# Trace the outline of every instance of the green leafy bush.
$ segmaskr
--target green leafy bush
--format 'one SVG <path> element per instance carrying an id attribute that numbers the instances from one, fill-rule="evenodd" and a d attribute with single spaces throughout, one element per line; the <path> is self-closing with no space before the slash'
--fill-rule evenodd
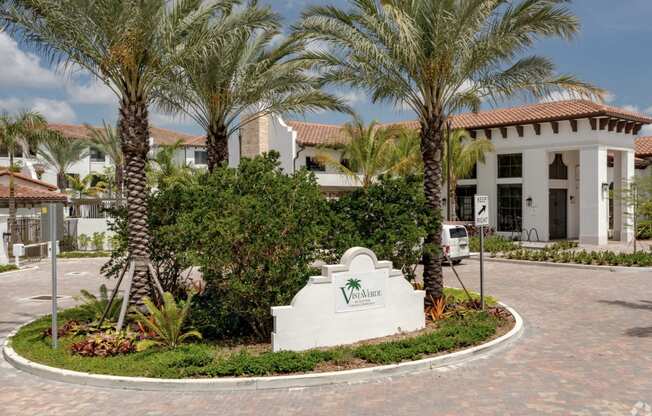
<path id="1" fill-rule="evenodd" d="M 176 213 L 175 223 L 159 227 L 159 235 L 176 247 L 182 247 L 192 262 L 200 267 L 206 284 L 204 295 L 220 302 L 210 306 L 216 311 L 215 319 L 219 321 L 229 316 L 243 324 L 245 331 L 260 339 L 268 339 L 273 327 L 270 307 L 287 304 L 305 284 L 312 270 L 310 264 L 319 257 L 321 243 L 328 231 L 328 211 L 327 202 L 320 192 L 313 175 L 305 170 L 289 175 L 284 174 L 279 166 L 277 153 L 241 161 L 238 168 L 220 168 L 211 174 L 203 175 L 197 183 L 179 187 L 172 187 L 159 193 L 163 201 L 170 192 L 175 193 L 174 198 L 182 201 L 183 208 Z"/>
<path id="2" fill-rule="evenodd" d="M 106 236 L 106 232 L 94 232 L 91 238 L 92 244 L 95 251 L 100 251 L 104 250 L 104 244 Z"/>
<path id="3" fill-rule="evenodd" d="M 409 280 L 414 280 L 416 267 L 422 259 L 423 247 L 421 243 L 430 229 L 434 228 L 439 220 L 437 216 L 431 214 L 426 205 L 421 177 L 381 177 L 378 183 L 372 185 L 365 189 L 359 189 L 330 202 L 331 210 L 331 230 L 325 243 L 329 256 L 326 261 L 338 262 L 342 254 L 350 247 L 361 246 L 371 249 L 381 259 L 390 260 L 397 269 L 401 269 Z"/>
<path id="4" fill-rule="evenodd" d="M 78 241 L 78 246 L 81 251 L 85 251 L 88 249 L 92 239 L 88 235 L 84 234 L 80 234 L 77 239 Z"/>
<path id="5" fill-rule="evenodd" d="M 520 246 L 514 242 L 506 238 L 499 235 L 491 235 L 484 238 L 484 248 L 486 252 L 498 253 L 501 252 L 508 252 L 516 249 Z M 469 241 L 470 247 L 471 252 L 480 252 L 480 237 L 470 237 Z"/>
<path id="6" fill-rule="evenodd" d="M 19 268 L 14 264 L 0 264 L 0 273 L 6 272 L 9 271 L 18 270 Z"/>

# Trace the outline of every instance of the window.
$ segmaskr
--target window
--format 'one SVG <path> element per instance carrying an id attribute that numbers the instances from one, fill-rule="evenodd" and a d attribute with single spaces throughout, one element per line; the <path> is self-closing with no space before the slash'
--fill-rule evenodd
<path id="1" fill-rule="evenodd" d="M 306 157 L 306 166 L 309 171 L 317 172 L 321 172 L 325 171 L 325 166 L 321 163 L 318 162 L 315 158 L 311 157 Z"/>
<path id="2" fill-rule="evenodd" d="M 98 149 L 91 147 L 90 150 L 90 156 L 91 162 L 105 162 L 106 157 L 104 153 Z"/>
<path id="3" fill-rule="evenodd" d="M 498 178 L 518 178 L 522 177 L 522 154 L 505 154 L 497 156 L 498 168 Z"/>
<path id="4" fill-rule="evenodd" d="M 508 232 L 515 231 L 520 232 L 522 228 L 522 185 L 498 185 L 497 191 L 497 217 L 498 221 L 497 228 L 499 232 Z"/>
<path id="5" fill-rule="evenodd" d="M 555 154 L 555 157 L 553 163 L 549 165 L 549 179 L 558 180 L 568 180 L 568 168 L 563 162 L 562 154 Z"/>
<path id="6" fill-rule="evenodd" d="M 194 164 L 197 165 L 207 165 L 208 159 L 207 151 L 205 150 L 195 150 L 194 155 Z"/>
<path id="7" fill-rule="evenodd" d="M 449 229 L 449 234 L 450 238 L 464 238 L 468 237 L 466 230 L 464 227 L 457 227 Z"/>
<path id="8" fill-rule="evenodd" d="M 456 215 L 459 221 L 470 222 L 474 222 L 474 197 L 477 191 L 475 186 L 458 186 L 456 190 Z"/>

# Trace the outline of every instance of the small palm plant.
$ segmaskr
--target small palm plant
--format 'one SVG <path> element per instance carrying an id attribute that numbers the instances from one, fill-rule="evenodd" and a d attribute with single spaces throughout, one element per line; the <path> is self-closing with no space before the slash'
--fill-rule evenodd
<path id="1" fill-rule="evenodd" d="M 201 339 L 202 335 L 197 330 L 193 330 L 183 333 L 184 324 L 189 314 L 192 298 L 192 294 L 189 295 L 187 300 L 176 302 L 173 296 L 170 292 L 163 293 L 163 304 L 160 308 L 155 305 L 150 298 L 146 297 L 143 300 L 144 304 L 148 311 L 149 316 L 147 316 L 137 309 L 133 309 L 136 321 L 144 328 L 154 335 L 153 338 L 140 341 L 137 346 L 138 351 L 142 351 L 156 345 L 171 348 L 175 348 L 181 344 L 187 339 L 193 337 Z"/>
<path id="2" fill-rule="evenodd" d="M 76 300 L 84 302 L 80 307 L 92 315 L 95 321 L 99 321 L 101 318 L 107 306 L 109 299 L 108 289 L 103 283 L 99 288 L 99 297 L 86 290 L 82 289 L 79 296 L 75 297 Z M 117 320 L 121 304 L 121 299 L 117 298 L 113 302 L 107 314 L 106 318 L 111 321 Z"/>

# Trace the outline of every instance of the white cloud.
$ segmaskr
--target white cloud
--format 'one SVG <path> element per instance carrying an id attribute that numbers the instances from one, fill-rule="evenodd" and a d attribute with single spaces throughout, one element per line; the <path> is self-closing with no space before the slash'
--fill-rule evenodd
<path id="1" fill-rule="evenodd" d="M 652 114 L 652 106 L 650 107 L 649 107 L 646 109 L 645 110 L 646 113 Z"/>
<path id="2" fill-rule="evenodd" d="M 86 83 L 70 81 L 65 85 L 65 89 L 70 101 L 77 104 L 89 104 L 116 105 L 118 104 L 118 98 L 107 85 L 93 77 L 89 82 Z"/>
<path id="3" fill-rule="evenodd" d="M 562 91 L 555 91 L 547 96 L 540 99 L 539 102 L 544 103 L 550 102 L 570 100 L 581 99 L 586 99 L 587 97 L 577 93 L 567 90 Z M 602 101 L 607 104 L 611 103 L 615 100 L 616 96 L 610 92 L 606 92 L 604 96 Z M 596 98 L 594 101 L 598 101 Z"/>
<path id="4" fill-rule="evenodd" d="M 621 108 L 624 110 L 632 112 L 640 112 L 640 108 L 638 106 L 632 105 L 625 105 Z"/>
<path id="5" fill-rule="evenodd" d="M 74 110 L 67 102 L 63 101 L 37 97 L 38 98 L 27 98 L 23 99 L 12 97 L 13 98 L 0 99 L 0 109 L 11 113 L 15 113 L 22 110 L 31 110 L 39 113 L 45 117 L 49 122 L 62 123 L 73 123 L 76 119 L 76 115 Z"/>
<path id="6" fill-rule="evenodd" d="M 51 87 L 55 87 L 61 82 L 53 71 L 41 66 L 40 60 L 36 55 L 20 50 L 16 41 L 7 34 L 0 32 L 0 56 L 2 56 L 2 70 L 0 70 L 0 86 L 5 87 L 38 88 Z"/>
<path id="7" fill-rule="evenodd" d="M 155 126 L 161 126 L 172 127 L 176 125 L 191 125 L 195 123 L 193 119 L 182 114 L 178 115 L 171 115 L 163 113 L 156 111 L 150 111 L 149 116 L 150 122 Z"/>
<path id="8" fill-rule="evenodd" d="M 643 136 L 652 136 L 652 125 L 644 125 L 642 129 L 640 134 Z"/>
<path id="9" fill-rule="evenodd" d="M 367 101 L 367 97 L 365 93 L 361 91 L 353 90 L 347 91 L 340 91 L 335 94 L 336 96 L 344 101 L 351 106 Z"/>

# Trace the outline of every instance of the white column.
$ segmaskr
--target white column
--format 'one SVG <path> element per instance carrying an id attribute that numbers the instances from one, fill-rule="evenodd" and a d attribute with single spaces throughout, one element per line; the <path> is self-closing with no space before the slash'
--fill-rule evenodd
<path id="1" fill-rule="evenodd" d="M 608 206 L 609 196 L 608 191 L 603 193 L 603 184 L 607 184 L 607 149 L 601 146 L 580 149 L 580 242 L 584 244 L 599 245 L 606 245 L 608 241 Z"/>
<path id="2" fill-rule="evenodd" d="M 634 237 L 633 214 L 633 208 L 628 191 L 635 177 L 635 156 L 634 151 L 620 151 L 615 153 L 614 162 L 614 183 L 615 193 L 614 206 L 614 238 L 623 242 L 629 243 L 633 241 Z"/>
<path id="3" fill-rule="evenodd" d="M 532 149 L 523 151 L 523 229 L 527 230 L 536 229 L 538 237 L 543 241 L 549 241 L 549 153 L 544 149 Z M 527 206 L 527 199 L 532 199 L 532 206 Z M 532 238 L 536 238 L 533 233 Z"/>

